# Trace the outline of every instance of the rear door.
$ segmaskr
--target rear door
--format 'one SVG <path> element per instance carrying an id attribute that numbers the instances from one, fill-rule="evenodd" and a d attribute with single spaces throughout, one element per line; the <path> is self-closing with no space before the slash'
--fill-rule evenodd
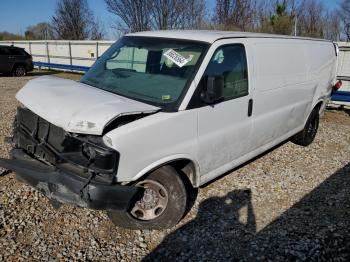
<path id="1" fill-rule="evenodd" d="M 208 180 L 233 167 L 236 160 L 243 156 L 251 150 L 250 137 L 252 122 L 252 113 L 250 108 L 252 93 L 249 87 L 248 75 L 249 75 L 246 45 L 242 38 L 238 43 L 237 40 L 224 40 L 214 44 L 212 48 L 212 54 L 207 54 L 211 57 L 198 86 L 198 90 L 205 88 L 205 83 L 208 76 L 223 76 L 224 80 L 224 101 L 213 105 L 201 105 L 198 109 L 198 156 L 201 174 L 206 174 Z M 215 44 L 218 47 L 214 48 Z"/>
<path id="2" fill-rule="evenodd" d="M 0 72 L 4 73 L 5 72 L 9 72 L 11 70 L 10 66 L 9 55 L 8 48 L 2 47 L 0 47 Z"/>

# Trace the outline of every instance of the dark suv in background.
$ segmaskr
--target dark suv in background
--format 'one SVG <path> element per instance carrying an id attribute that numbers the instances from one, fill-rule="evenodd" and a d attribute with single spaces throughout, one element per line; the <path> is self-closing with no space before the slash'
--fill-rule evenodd
<path id="1" fill-rule="evenodd" d="M 22 48 L 17 47 L 13 46 L 4 46 L 0 45 L 0 73 L 7 74 L 11 74 L 14 76 L 23 76 L 28 72 L 33 70 L 33 65 L 32 56 L 29 54 Z"/>

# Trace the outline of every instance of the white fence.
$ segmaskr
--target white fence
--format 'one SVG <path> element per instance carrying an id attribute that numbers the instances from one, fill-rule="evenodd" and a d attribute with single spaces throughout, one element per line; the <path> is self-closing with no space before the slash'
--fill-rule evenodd
<path id="1" fill-rule="evenodd" d="M 338 67 L 338 71 L 337 73 L 338 77 L 342 79 L 343 85 L 341 89 L 339 90 L 344 91 L 350 91 L 350 42 L 340 42 L 338 43 L 340 51 Z"/>
<path id="2" fill-rule="evenodd" d="M 61 64 L 69 65 L 84 66 L 90 67 L 94 63 L 96 59 L 104 53 L 115 41 L 56 41 L 52 40 L 48 41 L 39 41 L 0 41 L 0 45 L 12 45 L 23 48 L 29 53 L 33 56 L 33 61 L 37 62 L 41 62 Z"/>

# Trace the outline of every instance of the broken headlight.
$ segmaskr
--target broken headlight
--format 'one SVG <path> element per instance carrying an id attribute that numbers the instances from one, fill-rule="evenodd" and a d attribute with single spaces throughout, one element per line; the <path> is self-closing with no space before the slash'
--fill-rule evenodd
<path id="1" fill-rule="evenodd" d="M 74 136 L 70 136 L 65 142 L 66 146 L 61 154 L 61 158 L 67 161 L 75 164 L 92 171 L 99 173 L 116 174 L 119 156 L 118 152 L 112 149 L 106 147 L 103 142 L 101 137 L 85 136 L 87 137 Z"/>

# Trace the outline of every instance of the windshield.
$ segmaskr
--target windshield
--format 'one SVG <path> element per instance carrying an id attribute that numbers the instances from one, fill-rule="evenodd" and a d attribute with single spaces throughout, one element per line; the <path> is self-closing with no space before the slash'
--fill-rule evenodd
<path id="1" fill-rule="evenodd" d="M 192 77 L 207 47 L 207 44 L 194 41 L 183 41 L 176 39 L 168 39 L 145 37 L 136 37 L 126 36 L 121 39 L 110 47 L 96 62 L 80 81 L 84 83 L 123 96 L 140 101 L 166 109 L 174 108 L 178 103 L 184 93 L 186 92 L 188 83 Z"/>

